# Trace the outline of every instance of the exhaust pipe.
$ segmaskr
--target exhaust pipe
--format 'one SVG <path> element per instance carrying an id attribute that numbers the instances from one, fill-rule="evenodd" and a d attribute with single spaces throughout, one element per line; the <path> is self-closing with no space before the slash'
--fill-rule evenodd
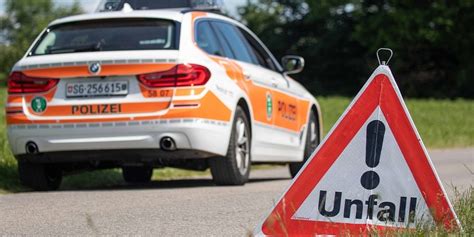
<path id="1" fill-rule="evenodd" d="M 25 146 L 26 150 L 26 153 L 29 154 L 35 154 L 39 153 L 39 149 L 36 143 L 31 141 L 30 141 L 28 142 L 27 142 Z"/>
<path id="2" fill-rule="evenodd" d="M 167 137 L 163 137 L 160 141 L 160 148 L 166 151 L 175 151 L 176 149 L 176 144 L 173 138 L 166 136 Z"/>

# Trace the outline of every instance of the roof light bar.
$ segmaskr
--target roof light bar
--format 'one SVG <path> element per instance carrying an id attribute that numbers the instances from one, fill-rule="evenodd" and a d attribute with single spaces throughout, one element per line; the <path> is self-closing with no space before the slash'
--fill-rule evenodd
<path id="1" fill-rule="evenodd" d="M 115 11 L 122 11 L 126 8 L 126 11 L 135 10 L 167 9 L 174 8 L 180 8 L 194 10 L 198 10 L 221 11 L 223 8 L 223 0 L 175 0 L 171 1 L 167 0 L 101 0 L 96 12 Z"/>
<path id="2" fill-rule="evenodd" d="M 192 9 L 203 10 L 219 10 L 223 9 L 223 1 L 221 0 L 191 0 L 191 7 Z"/>

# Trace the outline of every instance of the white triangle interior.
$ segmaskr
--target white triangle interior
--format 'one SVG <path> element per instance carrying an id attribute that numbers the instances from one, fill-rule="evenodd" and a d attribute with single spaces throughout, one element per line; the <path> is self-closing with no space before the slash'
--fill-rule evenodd
<path id="1" fill-rule="evenodd" d="M 370 224 L 388 226 L 407 227 L 411 228 L 421 224 L 431 224 L 433 220 L 430 212 L 410 170 L 403 156 L 391 130 L 379 106 L 377 107 L 355 136 L 312 191 L 295 213 L 291 219 L 337 222 L 337 223 Z M 385 132 L 379 164 L 374 168 L 368 167 L 365 161 L 366 153 L 366 131 L 368 123 L 374 120 L 381 120 L 385 126 Z M 363 173 L 370 170 L 376 171 L 380 178 L 380 183 L 376 188 L 369 190 L 362 187 L 360 179 Z M 330 211 L 334 209 L 336 192 L 341 192 L 340 211 L 334 216 L 323 216 L 319 210 L 319 199 L 322 191 L 326 191 L 324 210 Z M 394 222 L 377 218 L 378 211 L 390 208 L 388 202 L 395 205 Z M 344 217 L 346 200 L 362 200 L 362 218 L 356 218 L 357 205 L 349 205 L 350 215 Z M 377 195 L 376 204 L 373 209 L 372 219 L 368 218 L 368 208 L 367 201 L 372 194 Z M 411 198 L 416 198 L 415 221 L 411 222 L 409 216 Z M 405 216 L 399 220 L 401 197 L 405 197 Z M 381 203 L 385 203 L 382 207 L 378 207 Z M 388 216 L 387 212 L 384 216 Z"/>

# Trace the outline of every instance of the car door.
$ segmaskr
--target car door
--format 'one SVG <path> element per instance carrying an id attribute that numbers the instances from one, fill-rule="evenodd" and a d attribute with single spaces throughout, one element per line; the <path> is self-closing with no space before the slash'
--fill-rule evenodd
<path id="1" fill-rule="evenodd" d="M 298 119 L 296 111 L 298 104 L 296 98 L 288 95 L 288 93 L 282 93 L 278 88 L 284 89 L 288 87 L 287 81 L 278 70 L 278 66 L 265 50 L 259 44 L 247 31 L 231 23 L 220 21 L 213 21 L 212 25 L 216 32 L 220 41 L 229 48 L 232 54 L 228 56 L 232 58 L 241 66 L 246 81 L 245 86 L 248 94 L 251 100 L 254 123 L 253 130 L 253 161 L 259 161 L 294 160 L 295 152 L 299 144 L 299 132 L 296 125 Z"/>
<path id="2" fill-rule="evenodd" d="M 250 46 L 252 50 L 257 57 L 260 65 L 267 70 L 272 71 L 271 78 L 273 93 L 272 93 L 275 106 L 275 110 L 273 122 L 274 129 L 272 143 L 277 145 L 277 149 L 281 148 L 278 154 L 283 154 L 290 157 L 296 154 L 294 151 L 300 147 L 302 140 L 302 134 L 304 126 L 301 126 L 301 121 L 302 117 L 300 112 L 301 108 L 298 96 L 293 89 L 294 83 L 279 71 L 278 66 L 274 59 L 265 48 L 257 39 L 244 29 L 241 29 L 242 33 Z"/>
<path id="3" fill-rule="evenodd" d="M 244 82 L 239 85 L 247 94 L 250 100 L 253 118 L 252 141 L 252 159 L 255 161 L 268 160 L 274 160 L 275 147 L 274 132 L 275 106 L 273 98 L 273 90 L 275 83 L 273 79 L 278 73 L 263 68 L 258 64 L 258 60 L 239 28 L 233 24 L 225 21 L 216 20 L 211 23 L 223 47 L 227 47 L 231 53 L 227 56 L 240 67 L 244 76 Z"/>

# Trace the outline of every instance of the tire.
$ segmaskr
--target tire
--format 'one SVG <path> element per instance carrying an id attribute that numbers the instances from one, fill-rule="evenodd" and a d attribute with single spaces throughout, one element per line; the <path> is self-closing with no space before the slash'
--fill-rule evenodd
<path id="1" fill-rule="evenodd" d="M 48 191 L 57 190 L 61 184 L 62 178 L 62 171 L 59 169 L 51 165 L 37 164 L 26 162 L 18 162 L 18 169 L 20 181 L 23 185 L 31 188 L 37 191 Z"/>
<path id="2" fill-rule="evenodd" d="M 294 178 L 313 152 L 317 147 L 319 144 L 319 131 L 316 116 L 313 112 L 311 112 L 309 121 L 308 122 L 308 131 L 306 135 L 306 140 L 305 145 L 304 156 L 303 161 L 299 162 L 291 163 L 289 165 L 289 170 L 292 177 Z"/>
<path id="3" fill-rule="evenodd" d="M 251 147 L 251 137 L 249 120 L 241 107 L 239 105 L 236 109 L 235 117 L 233 122 L 231 135 L 226 157 L 217 157 L 209 159 L 210 168 L 214 182 L 218 185 L 242 185 L 248 182 L 251 165 L 251 159 L 250 155 Z"/>
<path id="4" fill-rule="evenodd" d="M 131 167 L 123 167 L 122 170 L 122 175 L 125 181 L 129 183 L 146 183 L 151 181 L 151 179 L 153 172 L 153 168 L 148 166 L 135 166 Z"/>

